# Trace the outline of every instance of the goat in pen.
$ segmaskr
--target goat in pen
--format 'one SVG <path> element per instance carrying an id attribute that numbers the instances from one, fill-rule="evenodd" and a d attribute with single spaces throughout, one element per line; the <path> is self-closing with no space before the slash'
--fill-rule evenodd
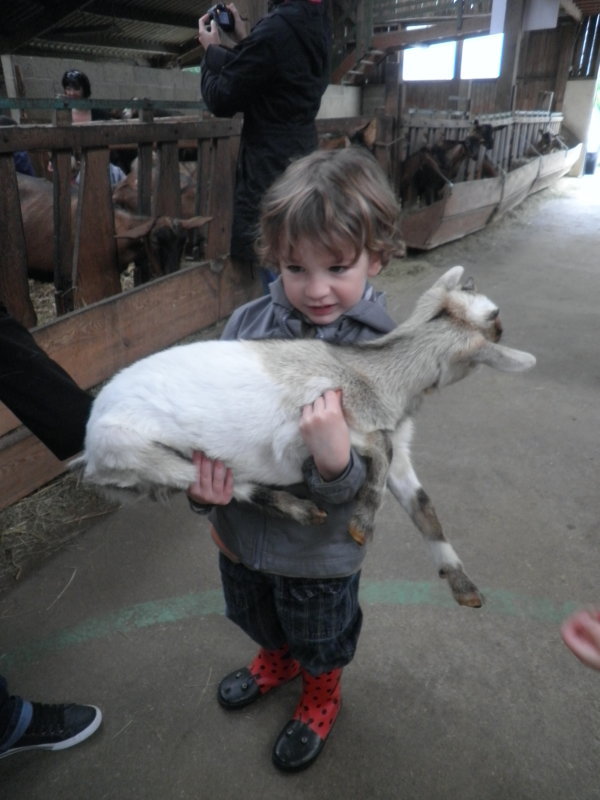
<path id="1" fill-rule="evenodd" d="M 302 465 L 308 454 L 299 431 L 299 410 L 329 389 L 341 390 L 352 445 L 367 461 L 367 479 L 357 495 L 348 533 L 360 544 L 370 536 L 387 485 L 429 544 L 440 576 L 446 578 L 457 603 L 478 608 L 483 599 L 444 534 L 430 500 L 421 485 L 409 459 L 414 416 L 425 393 L 463 379 L 480 363 L 504 372 L 521 372 L 535 366 L 534 355 L 497 344 L 502 332 L 498 308 L 485 296 L 476 292 L 471 278 L 462 286 L 463 267 L 453 267 L 420 297 L 411 316 L 390 333 L 369 342 L 340 347 L 317 340 L 208 341 L 175 347 L 146 358 L 120 372 L 98 393 L 89 419 L 84 452 L 73 464 L 82 467 L 85 481 L 159 497 L 170 489 L 184 490 L 195 480 L 192 451 L 201 450 L 211 459 L 219 459 L 234 470 L 234 498 L 263 506 L 268 512 L 290 516 L 302 524 L 317 524 L 325 515 L 310 499 L 299 498 L 281 488 L 302 480 Z"/>

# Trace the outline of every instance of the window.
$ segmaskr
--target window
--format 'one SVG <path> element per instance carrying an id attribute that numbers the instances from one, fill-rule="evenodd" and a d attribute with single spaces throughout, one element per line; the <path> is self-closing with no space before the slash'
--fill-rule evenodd
<path id="1" fill-rule="evenodd" d="M 451 80 L 454 76 L 456 42 L 447 42 L 425 46 L 421 46 L 405 49 L 403 57 L 403 65 L 402 78 L 406 81 L 441 80 Z"/>
<path id="2" fill-rule="evenodd" d="M 504 34 L 500 33 L 492 35 L 464 39 L 460 75 L 463 80 L 474 79 L 495 78 L 499 77 L 500 73 L 503 39 Z"/>

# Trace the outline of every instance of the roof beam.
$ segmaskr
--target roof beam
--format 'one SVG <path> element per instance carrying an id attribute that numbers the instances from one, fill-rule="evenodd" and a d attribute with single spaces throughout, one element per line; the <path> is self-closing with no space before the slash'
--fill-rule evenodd
<path id="1" fill-rule="evenodd" d="M 38 41 L 51 46 L 54 42 L 58 45 L 78 46 L 89 48 L 106 48 L 114 50 L 124 50 L 152 54 L 178 56 L 181 51 L 179 46 L 153 41 L 112 36 L 108 38 L 101 35 L 97 38 L 89 34 L 74 36 L 49 34 L 39 37 Z"/>
<path id="2" fill-rule="evenodd" d="M 479 34 L 483 35 L 489 33 L 490 21 L 490 15 L 482 15 L 475 17 L 463 17 L 462 26 L 458 28 L 457 21 L 438 23 L 426 28 L 408 31 L 402 30 L 386 33 L 374 33 L 371 42 L 372 47 L 379 50 L 398 50 L 411 46 L 463 38 Z"/>
<path id="3" fill-rule="evenodd" d="M 199 14 L 195 15 L 180 13 L 172 13 L 160 10 L 155 11 L 150 9 L 130 6 L 122 7 L 108 0 L 93 0 L 91 6 L 86 9 L 87 13 L 112 18 L 110 19 L 138 22 L 144 22 L 171 27 L 190 28 L 197 29 Z"/>

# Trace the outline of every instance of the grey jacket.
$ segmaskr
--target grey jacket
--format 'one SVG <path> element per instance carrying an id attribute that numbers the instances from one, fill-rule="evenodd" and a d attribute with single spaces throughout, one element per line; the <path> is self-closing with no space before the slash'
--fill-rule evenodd
<path id="1" fill-rule="evenodd" d="M 292 520 L 273 517 L 250 504 L 233 501 L 226 506 L 216 506 L 211 514 L 211 519 L 224 545 L 251 569 L 293 577 L 328 578 L 347 576 L 358 571 L 365 555 L 365 549 L 354 542 L 348 532 L 348 523 L 354 506 L 353 499 L 365 480 L 366 472 L 364 460 L 352 450 L 350 462 L 345 472 L 333 481 L 325 482 L 320 476 L 311 457 L 303 465 L 304 483 L 285 488 L 300 497 L 309 497 L 328 514 L 326 524 L 317 526 L 302 526 Z M 331 343 L 343 345 L 375 338 L 385 334 L 395 327 L 395 323 L 386 312 L 384 296 L 368 285 L 360 302 L 332 324 L 320 327 L 310 324 L 287 301 L 279 279 L 270 286 L 272 294 L 246 304 L 233 313 L 222 334 L 222 339 L 303 338 L 320 338 Z"/>

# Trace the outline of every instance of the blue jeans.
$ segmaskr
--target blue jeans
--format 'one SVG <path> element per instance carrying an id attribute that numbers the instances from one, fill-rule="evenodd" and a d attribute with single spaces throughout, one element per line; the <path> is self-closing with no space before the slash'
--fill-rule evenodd
<path id="1" fill-rule="evenodd" d="M 345 578 L 319 579 L 292 578 L 254 571 L 233 562 L 221 553 L 220 558 L 221 575 L 226 604 L 226 615 L 262 647 L 272 651 L 288 644 L 292 656 L 313 676 L 348 665 L 354 656 L 362 623 L 362 613 L 358 601 L 360 572 Z"/>
<path id="2" fill-rule="evenodd" d="M 32 708 L 31 703 L 19 697 L 9 695 L 6 679 L 0 675 L 0 753 L 9 749 L 23 735 L 31 720 L 32 714 Z"/>

